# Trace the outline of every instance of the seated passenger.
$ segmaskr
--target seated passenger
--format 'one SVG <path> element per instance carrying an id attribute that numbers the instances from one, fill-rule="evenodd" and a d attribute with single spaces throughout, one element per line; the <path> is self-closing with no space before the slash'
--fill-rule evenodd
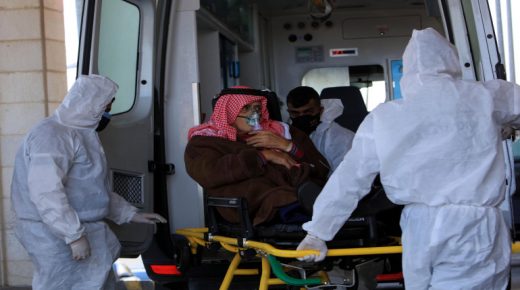
<path id="1" fill-rule="evenodd" d="M 210 120 L 189 130 L 188 136 L 189 140 L 185 152 L 185 163 L 188 174 L 204 188 L 209 196 L 224 197 L 244 197 L 247 201 L 250 214 L 254 225 L 270 221 L 277 217 L 278 209 L 297 202 L 297 187 L 305 181 L 313 181 L 321 186 L 325 183 L 328 173 L 328 165 L 326 160 L 314 146 L 311 140 L 301 131 L 281 122 L 270 120 L 266 105 L 266 99 L 260 94 L 254 96 L 250 93 L 261 92 L 244 87 L 235 88 L 237 93 L 220 95 Z M 225 219 L 231 222 L 238 222 L 238 217 L 230 208 L 219 211 Z"/>
<path id="2" fill-rule="evenodd" d="M 288 112 L 292 121 L 292 125 L 307 133 L 319 151 L 327 158 L 328 162 L 331 166 L 331 171 L 335 170 L 345 155 L 351 147 L 355 133 L 339 125 L 334 120 L 343 113 L 343 105 L 339 99 L 325 99 L 321 100 L 321 106 L 319 94 L 313 88 L 305 86 L 300 86 L 291 90 L 287 96 L 287 100 Z"/>
<path id="3" fill-rule="evenodd" d="M 300 86 L 291 90 L 287 96 L 287 101 L 288 111 L 292 121 L 292 125 L 300 129 L 309 134 L 311 139 L 316 147 L 327 159 L 331 167 L 330 175 L 337 168 L 342 161 L 344 157 L 351 148 L 355 133 L 333 121 L 343 113 L 343 104 L 340 99 L 321 99 L 321 106 L 320 103 L 320 96 L 313 88 L 305 86 Z M 379 178 L 376 178 L 373 185 L 370 193 L 363 199 L 359 203 L 353 214 L 355 217 L 377 215 L 378 218 L 385 227 L 386 231 L 390 233 L 400 233 L 400 229 L 398 223 L 401 207 L 397 206 L 388 199 L 380 183 Z M 319 193 L 310 192 L 305 197 L 305 204 L 313 204 Z M 312 209 L 306 209 L 307 212 L 312 212 Z"/>

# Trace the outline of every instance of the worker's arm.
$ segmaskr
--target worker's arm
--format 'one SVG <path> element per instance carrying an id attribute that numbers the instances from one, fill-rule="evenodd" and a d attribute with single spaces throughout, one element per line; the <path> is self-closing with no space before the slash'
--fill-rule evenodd
<path id="1" fill-rule="evenodd" d="M 75 151 L 73 141 L 60 139 L 61 136 L 46 137 L 46 140 L 39 140 L 44 137 L 40 136 L 30 141 L 25 150 L 29 156 L 28 171 L 28 183 L 30 199 L 35 206 L 42 220 L 56 236 L 62 239 L 68 244 L 80 238 L 84 234 L 85 228 L 82 226 L 77 213 L 70 205 L 65 190 L 64 183 L 67 177 L 67 173 L 72 165 Z"/>
<path id="2" fill-rule="evenodd" d="M 373 134 L 373 122 L 372 115 L 368 115 L 356 133 L 351 150 L 346 154 L 344 159 L 331 176 L 314 204 L 313 215 L 312 220 L 304 224 L 303 228 L 311 235 L 325 241 L 331 240 L 356 208 L 359 201 L 370 192 L 371 186 L 376 176 L 380 169 L 380 165 L 376 152 L 376 146 Z"/>
<path id="3" fill-rule="evenodd" d="M 501 80 L 493 80 L 484 83 L 484 85 L 490 92 L 493 96 L 494 108 L 494 117 L 501 125 L 508 126 L 518 129 L 520 128 L 520 87 L 519 85 Z"/>
<path id="4" fill-rule="evenodd" d="M 113 221 L 117 224 L 121 224 L 130 222 L 132 218 L 138 210 L 138 209 L 125 200 L 122 196 L 114 192 L 110 192 L 109 211 L 107 218 Z"/>

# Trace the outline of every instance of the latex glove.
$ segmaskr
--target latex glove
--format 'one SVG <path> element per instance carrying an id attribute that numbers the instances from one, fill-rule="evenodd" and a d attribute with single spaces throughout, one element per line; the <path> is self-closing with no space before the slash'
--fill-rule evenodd
<path id="1" fill-rule="evenodd" d="M 319 262 L 324 260 L 327 254 L 328 249 L 325 242 L 319 238 L 309 234 L 307 234 L 305 238 L 300 243 L 297 248 L 297 250 L 317 250 L 320 252 L 318 256 L 314 254 L 305 256 L 297 259 L 297 260 L 308 262 Z"/>
<path id="2" fill-rule="evenodd" d="M 155 213 L 144 213 L 138 212 L 134 214 L 135 215 L 131 218 L 131 222 L 138 223 L 152 224 L 161 223 L 165 223 L 168 221 L 160 215 Z"/>
<path id="3" fill-rule="evenodd" d="M 70 243 L 70 247 L 72 251 L 72 255 L 73 259 L 77 261 L 82 260 L 89 257 L 91 253 L 90 250 L 90 246 L 88 240 L 86 236 L 83 236 L 77 240 Z"/>

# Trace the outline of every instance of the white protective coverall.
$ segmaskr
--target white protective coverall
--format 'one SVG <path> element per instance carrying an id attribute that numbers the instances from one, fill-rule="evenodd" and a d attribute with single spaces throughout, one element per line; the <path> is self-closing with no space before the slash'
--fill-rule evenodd
<path id="1" fill-rule="evenodd" d="M 108 289 L 114 282 L 108 279 L 112 264 L 119 257 L 120 243 L 102 219 L 107 218 L 119 224 L 129 222 L 138 210 L 111 190 L 105 154 L 95 129 L 106 107 L 111 101 L 118 87 L 114 82 L 101 75 L 80 76 L 53 115 L 43 120 L 32 129 L 25 138 L 16 156 L 11 192 L 12 203 L 15 213 L 15 234 L 29 254 L 34 266 L 33 289 Z M 69 244 L 85 235 L 90 243 L 91 257 L 78 261 L 73 260 Z"/>
<path id="2" fill-rule="evenodd" d="M 343 105 L 340 99 L 322 99 L 321 104 L 324 109 L 320 118 L 321 123 L 318 126 L 315 131 L 310 134 L 310 137 L 316 147 L 326 158 L 331 167 L 331 173 L 335 170 L 346 154 L 351 147 L 355 133 L 336 123 L 334 120 L 343 113 Z"/>
<path id="3" fill-rule="evenodd" d="M 371 184 L 378 172 L 387 195 L 392 202 L 405 205 L 401 218 L 404 278 L 406 289 L 505 289 L 508 282 L 511 250 L 510 235 L 498 206 L 504 199 L 506 174 L 501 136 L 501 129 L 503 124 L 520 125 L 520 86 L 500 80 L 481 82 L 462 80 L 459 59 L 455 48 L 435 30 L 430 28 L 423 30 L 414 30 L 403 56 L 404 71 L 401 83 L 404 99 L 381 104 L 367 116 L 357 132 L 351 148 L 316 200 L 311 221 L 302 225 L 309 235 L 297 249 L 321 248 L 321 253 L 326 251 L 325 243 L 316 243 L 316 237 L 325 241 L 331 240 L 356 207 L 359 200 L 369 192 Z"/>

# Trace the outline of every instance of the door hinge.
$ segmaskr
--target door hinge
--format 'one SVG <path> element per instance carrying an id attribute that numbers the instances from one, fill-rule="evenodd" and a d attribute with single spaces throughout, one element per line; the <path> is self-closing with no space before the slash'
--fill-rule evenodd
<path id="1" fill-rule="evenodd" d="M 156 173 L 157 172 L 163 173 L 169 175 L 171 175 L 175 173 L 175 165 L 171 163 L 156 163 L 155 161 L 151 160 L 149 160 L 148 163 L 148 171 Z"/>

